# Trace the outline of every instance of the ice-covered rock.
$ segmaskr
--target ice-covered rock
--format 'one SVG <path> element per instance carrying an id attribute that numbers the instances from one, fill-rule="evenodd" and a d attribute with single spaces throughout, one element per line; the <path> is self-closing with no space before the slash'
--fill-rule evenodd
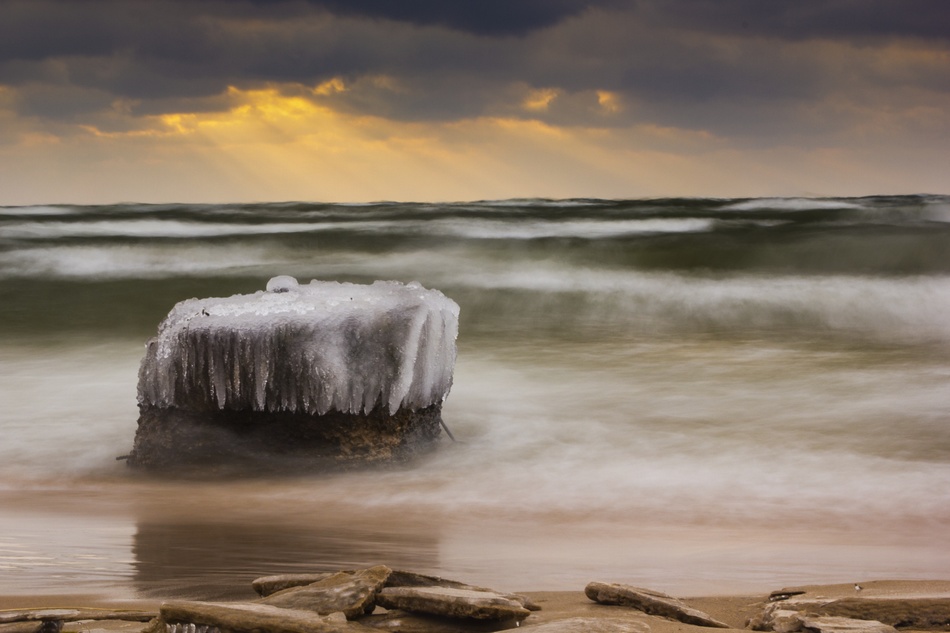
<path id="1" fill-rule="evenodd" d="M 300 286 L 291 276 L 271 279 L 267 291 L 224 298 L 192 299 L 178 303 L 159 327 L 158 336 L 150 341 L 140 371 L 138 402 L 145 406 L 322 413 L 332 410 L 361 414 L 383 403 L 394 414 L 400 407 L 416 409 L 443 402 L 450 389 L 455 362 L 459 307 L 437 290 L 427 290 L 420 285 L 378 281 L 371 285 L 316 281 Z"/>
<path id="2" fill-rule="evenodd" d="M 438 291 L 425 289 L 419 284 L 378 281 L 370 285 L 315 281 L 300 285 L 293 277 L 281 276 L 269 280 L 266 291 L 223 298 L 190 299 L 177 304 L 159 327 L 157 336 L 149 341 L 139 372 L 138 402 L 142 414 L 130 464 L 141 465 L 156 451 L 172 458 L 176 451 L 202 460 L 222 434 L 240 428 L 239 454 L 268 444 L 267 430 L 285 437 L 269 448 L 282 453 L 281 443 L 295 444 L 294 429 L 307 427 L 306 437 L 328 432 L 331 452 L 354 453 L 344 435 L 350 431 L 363 436 L 355 453 L 366 453 L 366 445 L 380 428 L 394 425 L 398 436 L 419 425 L 420 412 L 429 428 L 422 435 L 431 436 L 433 419 L 438 426 L 442 403 L 450 391 L 455 361 L 459 306 Z"/>

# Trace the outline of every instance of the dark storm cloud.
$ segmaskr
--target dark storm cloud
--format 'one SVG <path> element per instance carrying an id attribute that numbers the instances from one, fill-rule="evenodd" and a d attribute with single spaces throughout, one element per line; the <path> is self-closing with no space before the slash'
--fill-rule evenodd
<path id="1" fill-rule="evenodd" d="M 559 125 L 623 125 L 638 122 L 699 127 L 726 134 L 799 133 L 825 133 L 829 119 L 807 124 L 798 107 L 846 91 L 865 99 L 879 98 L 880 89 L 949 92 L 950 4 L 947 0 L 832 0 L 803 2 L 747 0 L 493 0 L 450 2 L 443 0 L 10 0 L 0 3 L 0 83 L 16 87 L 20 114 L 69 120 L 99 108 L 127 107 L 139 115 L 217 107 L 228 85 L 246 89 L 274 83 L 289 91 L 311 87 L 334 77 L 342 78 L 348 90 L 320 97 L 337 109 L 404 120 L 449 120 L 483 115 L 532 116 Z M 945 58 L 912 57 L 890 65 L 881 63 L 886 47 L 896 42 L 941 53 Z M 548 109 L 525 111 L 521 104 L 532 89 L 557 89 Z M 615 91 L 629 107 L 609 114 L 598 107 L 596 90 Z"/>
<path id="2" fill-rule="evenodd" d="M 617 0 L 465 0 L 461 1 L 429 0 L 308 0 L 308 4 L 341 15 L 388 19 L 420 25 L 437 25 L 475 34 L 495 36 L 523 35 L 537 29 L 550 26 L 594 6 L 607 6 L 621 3 Z M 288 4 L 291 0 L 252 0 L 255 5 L 276 6 Z"/>
<path id="3" fill-rule="evenodd" d="M 950 5 L 944 0 L 810 0 L 803 1 L 720 0 L 670 0 L 641 3 L 645 13 L 649 13 L 657 23 L 680 28 L 687 27 L 707 31 L 796 39 L 826 37 L 836 39 L 852 39 L 906 37 L 932 38 L 942 40 L 950 39 Z"/>

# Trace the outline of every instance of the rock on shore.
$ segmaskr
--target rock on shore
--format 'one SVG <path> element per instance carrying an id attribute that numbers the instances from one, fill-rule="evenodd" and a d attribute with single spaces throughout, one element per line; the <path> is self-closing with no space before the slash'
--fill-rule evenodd
<path id="1" fill-rule="evenodd" d="M 585 589 L 585 594 L 592 600 L 601 604 L 626 606 L 634 608 L 649 614 L 673 619 L 682 622 L 699 626 L 718 628 L 730 628 L 728 624 L 723 623 L 696 609 L 690 607 L 678 599 L 656 591 L 634 587 L 628 585 L 597 582 L 591 582 Z"/>
<path id="2" fill-rule="evenodd" d="M 531 593 L 532 600 L 517 594 L 508 594 L 441 578 L 378 566 L 367 569 L 258 578 L 253 584 L 264 597 L 250 602 L 200 602 L 180 600 L 166 601 L 154 612 L 119 609 L 0 609 L 0 633 L 81 633 L 88 631 L 119 633 L 357 633 L 377 630 L 407 633 L 484 633 L 517 627 L 544 633 L 684 633 L 703 625 L 686 623 L 666 608 L 652 614 L 628 603 L 630 590 L 675 606 L 692 617 L 695 610 L 684 601 L 651 590 L 593 582 L 587 587 L 602 604 L 576 591 Z M 780 633 L 892 633 L 896 630 L 946 630 L 950 623 L 950 582 L 883 581 L 855 586 L 831 585 L 780 590 L 761 600 L 742 596 L 691 599 L 687 602 L 704 607 L 713 622 L 727 622 L 734 631 L 744 626 Z M 818 613 L 841 601 L 862 602 L 863 618 L 837 616 Z M 425 599 L 386 609 L 387 596 L 405 593 L 421 593 Z M 486 603 L 505 605 L 501 619 L 483 618 L 473 610 Z M 905 621 L 888 623 L 865 617 L 876 614 L 886 620 L 899 612 Z M 883 616 L 877 603 L 889 601 Z M 438 596 L 439 606 L 424 604 Z M 142 623 L 153 617 L 143 630 Z M 14 606 L 8 601 L 0 606 Z"/>
<path id="3" fill-rule="evenodd" d="M 516 626 L 532 612 L 525 606 L 526 598 L 410 572 L 396 571 L 381 565 L 372 568 L 328 573 L 259 578 L 252 584 L 264 597 L 254 602 L 224 603 L 173 601 L 162 605 L 160 618 L 149 627 L 148 633 L 284 633 L 323 633 L 379 629 L 402 631 L 496 631 Z M 389 610 L 384 616 L 371 615 L 378 606 Z"/>
<path id="4" fill-rule="evenodd" d="M 935 591 L 926 585 L 910 582 L 885 582 L 790 588 L 774 591 L 760 612 L 750 619 L 748 626 L 754 630 L 787 633 L 816 630 L 831 633 L 842 631 L 861 630 L 870 633 L 892 633 L 896 627 L 917 630 L 947 630 L 950 626 L 950 585 L 943 591 Z"/>

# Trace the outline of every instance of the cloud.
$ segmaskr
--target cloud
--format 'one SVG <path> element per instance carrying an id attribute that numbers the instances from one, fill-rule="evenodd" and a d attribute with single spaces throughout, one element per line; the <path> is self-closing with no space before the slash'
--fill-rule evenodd
<path id="1" fill-rule="evenodd" d="M 950 28 L 946 0 L 828 0 L 821 3 L 747 0 L 487 0 L 478 3 L 423 0 L 9 0 L 0 2 L 0 144 L 13 151 L 29 144 L 31 156 L 60 142 L 57 161 L 109 148 L 134 163 L 133 151 L 150 152 L 156 162 L 181 152 L 208 165 L 222 163 L 223 147 L 237 156 L 253 145 L 257 156 L 281 152 L 332 172 L 351 160 L 354 174 L 383 167 L 370 150 L 423 172 L 448 160 L 490 174 L 479 185 L 488 188 L 520 171 L 522 183 L 540 182 L 540 168 L 516 167 L 517 159 L 548 166 L 550 174 L 581 174 L 611 193 L 632 169 L 662 181 L 645 163 L 650 159 L 706 182 L 697 165 L 710 155 L 739 165 L 741 151 L 819 177 L 791 156 L 856 158 L 852 148 L 898 155 L 915 147 L 932 159 L 950 144 Z M 439 176 L 460 191 L 470 191 L 457 174 Z M 339 157 L 335 167 L 323 161 L 324 152 Z M 276 116 L 276 104 L 298 114 Z M 537 189 L 522 194 L 556 195 Z M 338 183 L 357 180 L 337 174 Z"/>
<path id="2" fill-rule="evenodd" d="M 418 25 L 437 25 L 478 35 L 501 36 L 522 36 L 532 31 L 553 25 L 568 17 L 576 15 L 594 6 L 616 4 L 611 0 L 480 0 L 476 2 L 447 2 L 443 0 L 402 0 L 395 2 L 388 0 L 308 0 L 311 6 L 325 9 L 335 14 L 406 22 Z M 272 6 L 284 4 L 286 0 L 256 0 L 255 4 Z"/>
<path id="3" fill-rule="evenodd" d="M 119 1 L 12 0 L 0 4 L 0 83 L 22 90 L 19 106 L 25 115 L 68 119 L 93 107 L 109 108 L 118 101 L 145 115 L 194 103 L 208 107 L 230 87 L 308 89 L 339 78 L 349 89 L 326 95 L 326 105 L 352 112 L 406 121 L 457 120 L 481 116 L 524 116 L 559 125 L 688 125 L 729 135 L 773 109 L 784 117 L 804 106 L 850 93 L 873 103 L 894 89 L 950 93 L 950 47 L 945 39 L 926 39 L 947 22 L 944 0 L 799 3 L 744 0 L 595 1 L 567 0 L 490 0 L 478 3 L 373 0 Z M 523 108 L 526 99 L 542 90 L 559 95 L 544 108 Z M 608 93 L 625 108 L 613 108 L 610 118 L 596 95 Z M 760 124 L 748 129 L 758 136 L 779 128 Z M 797 121 L 808 129 L 807 116 Z"/>
<path id="4" fill-rule="evenodd" d="M 797 2 L 793 0 L 777 0 L 769 2 L 754 0 L 669 0 L 638 3 L 651 22 L 667 27 L 685 28 L 703 32 L 797 40 L 824 38 L 838 40 L 862 41 L 885 38 L 923 38 L 945 41 L 950 28 L 950 12 L 943 0 L 823 0 L 819 2 Z"/>

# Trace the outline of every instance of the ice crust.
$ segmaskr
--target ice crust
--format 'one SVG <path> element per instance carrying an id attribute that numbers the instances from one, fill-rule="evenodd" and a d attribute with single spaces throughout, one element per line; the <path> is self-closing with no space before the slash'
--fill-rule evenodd
<path id="1" fill-rule="evenodd" d="M 191 299 L 178 303 L 160 325 L 157 336 L 149 341 L 139 374 L 138 403 L 143 406 L 291 412 L 321 414 L 333 410 L 349 413 L 365 413 L 378 406 L 387 407 L 391 415 L 401 408 L 417 409 L 443 402 L 451 387 L 456 354 L 459 306 L 437 290 L 427 290 L 417 283 L 378 281 L 370 285 L 315 281 L 302 285 L 290 276 L 271 278 L 266 291 L 223 298 Z"/>

